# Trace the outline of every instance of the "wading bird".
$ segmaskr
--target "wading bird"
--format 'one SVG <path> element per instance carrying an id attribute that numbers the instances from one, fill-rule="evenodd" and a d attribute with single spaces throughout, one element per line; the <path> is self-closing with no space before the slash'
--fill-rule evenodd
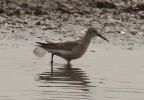
<path id="1" fill-rule="evenodd" d="M 109 42 L 106 38 L 99 34 L 95 28 L 88 28 L 88 30 L 87 30 L 85 35 L 81 39 L 74 41 L 60 42 L 58 43 L 48 42 L 47 43 L 35 42 L 39 45 L 38 46 L 46 50 L 52 54 L 51 57 L 51 64 L 53 64 L 53 59 L 54 55 L 56 55 L 65 59 L 68 63 L 69 65 L 70 63 L 70 61 L 76 59 L 80 58 L 86 51 L 89 45 L 92 38 L 97 36 L 100 37 L 105 40 Z"/>

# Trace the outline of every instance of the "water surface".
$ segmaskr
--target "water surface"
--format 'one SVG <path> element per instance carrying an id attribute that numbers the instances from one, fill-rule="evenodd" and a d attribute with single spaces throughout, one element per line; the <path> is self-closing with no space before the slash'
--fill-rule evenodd
<path id="1" fill-rule="evenodd" d="M 51 72 L 50 57 L 50 53 L 43 57 L 38 57 L 33 54 L 33 50 L 35 47 L 34 42 L 30 42 L 16 41 L 18 42 L 10 41 L 1 41 L 0 48 L 0 100 L 63 100 L 67 99 L 72 100 L 144 100 L 144 82 L 143 78 L 144 74 L 144 61 L 143 63 L 144 55 L 144 49 L 143 47 L 135 49 L 123 49 L 118 46 L 113 46 L 101 44 L 95 46 L 91 46 L 86 54 L 81 58 L 77 60 L 73 61 L 71 66 L 66 65 L 66 62 L 62 59 L 58 57 L 54 57 L 53 73 Z M 92 52 L 94 48 L 97 51 Z"/>

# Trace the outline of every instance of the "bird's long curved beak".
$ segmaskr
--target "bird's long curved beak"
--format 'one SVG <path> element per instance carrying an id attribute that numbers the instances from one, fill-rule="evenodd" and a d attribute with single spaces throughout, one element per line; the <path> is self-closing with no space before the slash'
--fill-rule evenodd
<path id="1" fill-rule="evenodd" d="M 99 34 L 98 35 L 98 36 L 107 41 L 108 42 L 110 41 L 103 36 Z"/>

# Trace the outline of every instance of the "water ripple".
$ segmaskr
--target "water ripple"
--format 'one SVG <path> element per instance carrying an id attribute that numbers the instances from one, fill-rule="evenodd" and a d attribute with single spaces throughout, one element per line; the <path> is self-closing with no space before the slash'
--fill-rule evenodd
<path id="1" fill-rule="evenodd" d="M 92 96 L 90 96 L 90 92 L 89 87 L 92 87 L 89 84 L 90 82 L 88 77 L 84 71 L 83 71 L 79 68 L 68 67 L 68 65 L 64 65 L 66 66 L 60 67 L 58 68 L 53 70 L 53 72 L 44 72 L 40 74 L 38 74 L 38 80 L 41 84 L 37 87 L 42 88 L 41 95 L 45 95 L 47 94 L 52 96 L 56 98 L 65 99 L 71 98 L 72 99 L 87 99 Z"/>

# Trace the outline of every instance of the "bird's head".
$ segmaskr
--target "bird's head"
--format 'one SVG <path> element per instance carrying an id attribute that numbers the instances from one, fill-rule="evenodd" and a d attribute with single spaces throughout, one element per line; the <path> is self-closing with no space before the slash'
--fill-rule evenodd
<path id="1" fill-rule="evenodd" d="M 96 37 L 96 36 L 100 37 L 108 42 L 109 42 L 108 39 L 105 38 L 105 37 L 98 33 L 96 29 L 94 28 L 89 28 L 86 33 L 87 33 L 87 36 L 92 37 Z"/>

